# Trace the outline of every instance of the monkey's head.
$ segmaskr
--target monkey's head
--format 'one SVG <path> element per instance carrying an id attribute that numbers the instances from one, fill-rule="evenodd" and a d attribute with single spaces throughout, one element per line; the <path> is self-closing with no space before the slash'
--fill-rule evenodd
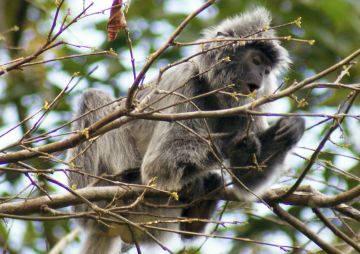
<path id="1" fill-rule="evenodd" d="M 290 62 L 289 56 L 287 50 L 281 46 L 279 40 L 270 40 L 276 36 L 274 29 L 270 29 L 271 17 L 270 13 L 264 8 L 259 7 L 254 10 L 234 17 L 226 20 L 219 25 L 205 31 L 203 39 L 213 41 L 202 45 L 200 50 L 205 52 L 198 59 L 200 72 L 212 89 L 220 88 L 232 84 L 235 86 L 227 91 L 233 91 L 247 95 L 257 90 L 257 94 L 261 96 L 272 92 L 276 83 L 276 79 L 280 73 L 287 69 Z M 228 39 L 241 38 L 256 39 L 263 38 L 266 40 L 253 40 L 233 42 Z M 239 102 L 242 104 L 248 101 L 248 98 Z"/>

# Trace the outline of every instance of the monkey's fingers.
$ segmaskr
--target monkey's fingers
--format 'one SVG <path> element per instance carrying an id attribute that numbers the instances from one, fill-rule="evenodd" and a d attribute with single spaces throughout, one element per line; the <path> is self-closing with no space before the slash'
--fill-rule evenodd
<path id="1" fill-rule="evenodd" d="M 275 138 L 274 136 L 274 141 L 278 142 L 282 142 L 287 143 L 290 145 L 292 145 L 298 142 L 302 136 L 304 132 L 304 128 L 301 126 L 294 124 L 290 125 L 284 126 L 283 127 L 276 131 Z"/>

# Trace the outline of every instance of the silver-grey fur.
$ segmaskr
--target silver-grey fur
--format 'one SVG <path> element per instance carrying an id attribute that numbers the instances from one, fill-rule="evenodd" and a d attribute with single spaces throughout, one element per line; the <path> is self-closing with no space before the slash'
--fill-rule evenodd
<path id="1" fill-rule="evenodd" d="M 175 122 L 160 122 L 144 120 L 135 120 L 98 138 L 90 145 L 86 142 L 74 148 L 69 154 L 69 160 L 73 159 L 74 165 L 80 170 L 93 175 L 118 175 L 127 170 L 139 168 L 141 179 L 137 178 L 129 180 L 146 184 L 156 177 L 155 181 L 158 188 L 171 191 L 177 191 L 184 196 L 183 202 L 198 198 L 223 185 L 218 157 L 221 161 L 230 160 L 230 171 L 239 179 L 234 179 L 234 189 L 241 198 L 253 199 L 254 195 L 243 188 L 239 180 L 258 195 L 272 184 L 279 174 L 282 164 L 287 153 L 301 137 L 304 131 L 304 123 L 302 119 L 296 118 L 280 119 L 274 126 L 269 127 L 265 117 L 232 116 L 207 119 L 194 119 Z M 200 50 L 207 51 L 188 62 L 176 66 L 165 73 L 158 84 L 154 81 L 152 85 L 163 91 L 177 91 L 171 94 L 153 93 L 148 103 L 155 109 L 166 108 L 162 112 L 172 113 L 208 110 L 224 109 L 245 104 L 252 100 L 251 96 L 242 97 L 237 100 L 228 95 L 233 92 L 249 94 L 254 88 L 258 90 L 256 94 L 256 98 L 272 93 L 280 72 L 286 70 L 290 61 L 286 50 L 275 40 L 243 42 L 213 42 L 203 45 Z M 226 20 L 219 25 L 206 31 L 203 40 L 236 38 L 252 35 L 252 38 L 271 38 L 275 36 L 274 30 L 263 29 L 269 27 L 271 20 L 270 14 L 263 8 L 258 8 L 252 11 Z M 122 240 L 130 243 L 134 241 L 130 234 L 134 233 L 138 241 L 147 241 L 148 237 L 134 229 L 129 230 L 124 226 L 119 226 L 115 234 L 91 221 L 83 221 L 82 225 L 88 236 L 82 253 L 117 253 L 113 246 Z M 209 218 L 216 206 L 216 201 L 200 201 L 197 206 L 184 209 L 155 209 L 141 205 L 137 211 L 146 211 L 171 217 L 194 217 Z M 79 104 L 78 116 L 111 102 L 115 99 L 100 91 L 90 90 L 83 94 Z M 80 131 L 114 110 L 115 106 L 110 105 L 85 115 L 73 124 L 73 129 Z M 247 57 L 254 52 L 264 54 L 271 62 L 271 72 L 258 76 L 256 71 L 266 69 L 262 63 L 255 71 L 250 68 L 251 63 L 243 61 L 242 56 Z M 72 172 L 70 182 L 80 188 L 89 185 L 92 179 Z M 253 155 L 257 156 L 259 162 L 266 165 L 262 171 L 240 171 L 236 168 L 252 166 Z M 228 93 L 216 93 L 184 103 L 184 98 L 190 98 L 231 84 L 235 86 L 222 90 Z M 179 229 L 197 232 L 204 230 L 205 223 L 191 224 L 182 223 Z M 131 220 L 136 222 L 155 219 L 150 216 L 126 216 Z M 137 98 L 140 101 L 145 98 L 153 88 L 140 89 Z M 209 137 L 209 131 L 213 137 L 211 146 L 203 140 Z M 160 225 L 169 228 L 179 228 L 175 223 Z M 76 206 L 75 211 L 87 210 L 86 205 Z M 157 237 L 165 237 L 164 233 L 150 230 Z M 153 202 L 166 204 L 167 200 L 156 200 Z M 192 130 L 202 137 L 192 134 L 188 129 Z M 223 48 L 208 50 L 226 44 Z M 178 105 L 165 108 L 173 103 Z M 225 61 L 226 57 L 230 57 L 230 61 Z"/>

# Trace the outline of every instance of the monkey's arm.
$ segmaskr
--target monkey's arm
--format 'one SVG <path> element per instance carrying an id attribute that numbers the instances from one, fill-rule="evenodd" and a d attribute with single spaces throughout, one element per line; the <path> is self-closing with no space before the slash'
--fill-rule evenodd
<path id="1" fill-rule="evenodd" d="M 282 169 L 284 160 L 288 152 L 300 139 L 304 133 L 305 125 L 303 118 L 291 117 L 289 118 L 282 118 L 275 124 L 261 133 L 238 136 L 234 139 L 233 144 L 231 145 L 229 154 L 231 170 L 237 178 L 234 181 L 237 191 L 242 197 L 247 197 L 251 196 L 239 183 L 240 180 L 247 188 L 259 195 L 276 180 L 280 174 Z"/>
<path id="2" fill-rule="evenodd" d="M 169 190 L 179 190 L 188 183 L 194 180 L 195 178 L 205 174 L 216 166 L 216 159 L 211 148 L 208 143 L 190 132 L 183 127 L 176 123 L 166 123 L 162 122 L 157 124 L 154 134 L 149 146 L 152 148 L 147 150 L 142 165 L 142 172 L 143 182 L 146 183 L 156 176 L 158 187 Z M 185 124 L 196 132 L 201 133 L 198 126 L 194 126 L 194 121 L 182 121 L 181 124 Z"/>

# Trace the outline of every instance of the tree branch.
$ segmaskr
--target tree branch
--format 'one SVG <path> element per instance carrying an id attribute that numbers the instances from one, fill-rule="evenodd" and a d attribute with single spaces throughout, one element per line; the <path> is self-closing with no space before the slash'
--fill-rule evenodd
<path id="1" fill-rule="evenodd" d="M 23 201 L 0 204 L 0 213 L 5 214 L 20 215 L 24 215 L 38 212 L 42 212 L 44 207 L 59 208 L 70 206 L 83 203 L 83 200 L 70 193 L 63 194 L 58 194 L 50 195 L 51 199 L 47 196 L 43 196 Z M 297 191 L 285 199 L 281 199 L 280 202 L 284 204 L 291 205 L 315 207 L 330 207 L 333 205 L 340 210 L 350 206 L 343 204 L 335 205 L 342 201 L 348 201 L 355 197 L 359 196 L 360 188 L 358 187 L 334 196 L 327 196 L 313 189 L 309 186 L 301 186 Z M 122 186 L 99 186 L 97 187 L 88 187 L 80 189 L 74 191 L 80 196 L 91 202 L 105 200 L 111 201 L 117 197 L 121 197 L 121 199 L 134 198 L 138 197 L 144 190 L 147 186 L 141 187 L 127 186 L 126 188 Z M 278 188 L 268 191 L 263 198 L 266 202 L 276 202 L 283 194 L 287 192 L 287 188 Z M 240 199 L 230 190 L 228 189 L 207 198 L 211 199 L 216 198 L 231 201 L 238 201 L 242 202 L 245 201 Z M 170 195 L 161 191 L 157 191 L 152 188 L 146 191 L 145 198 L 153 198 L 170 197 Z"/>
<path id="2" fill-rule="evenodd" d="M 360 245 L 356 243 L 349 237 L 340 230 L 334 225 L 321 213 L 319 209 L 315 208 L 312 208 L 313 211 L 317 216 L 334 234 L 347 243 L 360 253 Z"/>
<path id="3" fill-rule="evenodd" d="M 342 252 L 329 244 L 325 242 L 315 233 L 309 229 L 307 225 L 306 225 L 302 222 L 288 213 L 284 210 L 278 205 L 276 204 L 277 205 L 273 205 L 273 210 L 276 215 L 280 218 L 287 222 L 292 226 L 301 232 L 305 235 L 327 253 L 334 254 L 341 254 Z"/>

